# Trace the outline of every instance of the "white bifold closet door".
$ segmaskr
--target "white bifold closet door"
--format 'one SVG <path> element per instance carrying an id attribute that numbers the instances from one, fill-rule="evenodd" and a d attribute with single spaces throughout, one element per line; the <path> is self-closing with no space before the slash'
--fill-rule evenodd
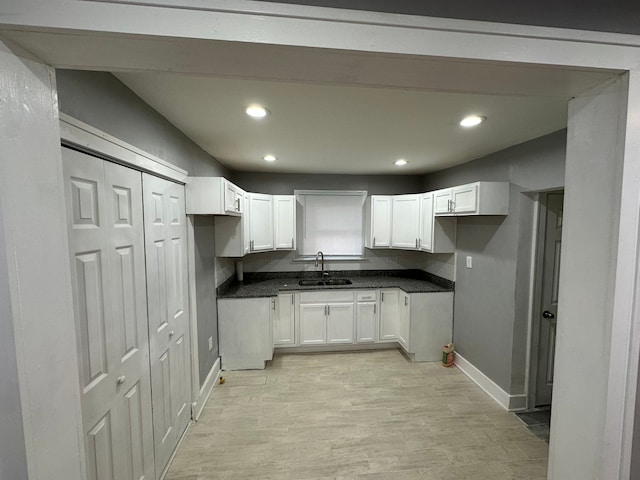
<path id="1" fill-rule="evenodd" d="M 90 480 L 150 480 L 155 478 L 150 382 L 142 189 L 140 172 L 63 147 L 62 150 L 77 342 L 80 360 L 81 400 L 87 476 Z"/>
<path id="2" fill-rule="evenodd" d="M 153 401 L 153 417 L 156 469 L 159 475 L 165 468 L 175 448 L 191 417 L 190 398 L 191 385 L 187 263 L 187 240 L 184 186 L 143 173 L 143 179 L 149 332 Z"/>

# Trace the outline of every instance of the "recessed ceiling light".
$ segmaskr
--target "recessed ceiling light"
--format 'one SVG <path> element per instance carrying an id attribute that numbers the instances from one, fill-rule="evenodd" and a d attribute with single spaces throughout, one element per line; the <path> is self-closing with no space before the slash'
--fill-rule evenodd
<path id="1" fill-rule="evenodd" d="M 471 115 L 466 117 L 461 120 L 460 125 L 464 127 L 471 127 L 476 126 L 486 121 L 486 117 L 477 115 Z"/>
<path id="2" fill-rule="evenodd" d="M 273 162 L 277 160 L 277 157 L 271 154 L 268 154 L 264 156 L 263 159 L 268 162 Z"/>
<path id="3" fill-rule="evenodd" d="M 394 162 L 394 164 L 397 166 L 402 166 L 407 165 L 408 161 L 404 159 L 399 159 Z"/>
<path id="4" fill-rule="evenodd" d="M 253 104 L 254 105 L 249 105 L 245 110 L 246 114 L 254 118 L 263 118 L 269 114 L 270 112 L 265 107 L 261 105 Z"/>

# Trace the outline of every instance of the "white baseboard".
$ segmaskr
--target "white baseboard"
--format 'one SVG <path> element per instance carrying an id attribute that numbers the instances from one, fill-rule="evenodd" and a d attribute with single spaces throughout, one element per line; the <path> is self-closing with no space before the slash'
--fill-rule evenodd
<path id="1" fill-rule="evenodd" d="M 509 411 L 517 411 L 526 409 L 526 394 L 517 394 L 513 395 L 506 392 L 477 368 L 462 356 L 456 352 L 454 357 L 456 366 L 466 375 L 492 398 L 505 409 Z"/>
<path id="2" fill-rule="evenodd" d="M 219 378 L 221 372 L 220 363 L 220 357 L 218 357 L 207 377 L 199 393 L 198 399 L 192 403 L 192 418 L 196 421 L 198 420 L 207 401 L 213 389 Z"/>

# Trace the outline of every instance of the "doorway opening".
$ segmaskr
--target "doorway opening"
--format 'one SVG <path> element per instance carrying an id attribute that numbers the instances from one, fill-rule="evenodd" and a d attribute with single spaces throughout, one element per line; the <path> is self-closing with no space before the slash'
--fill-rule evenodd
<path id="1" fill-rule="evenodd" d="M 535 263 L 535 270 L 533 292 L 529 372 L 529 390 L 527 402 L 528 412 L 523 413 L 522 420 L 536 430 L 537 435 L 548 438 L 553 389 L 558 303 L 558 298 L 562 236 L 564 190 L 539 193 L 539 201 Z"/>

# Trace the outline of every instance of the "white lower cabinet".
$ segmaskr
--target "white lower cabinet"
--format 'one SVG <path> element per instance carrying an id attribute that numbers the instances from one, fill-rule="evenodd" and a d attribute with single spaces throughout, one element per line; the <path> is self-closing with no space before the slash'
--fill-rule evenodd
<path id="1" fill-rule="evenodd" d="M 321 350 L 336 350 L 347 345 L 386 343 L 396 343 L 416 362 L 441 360 L 442 345 L 451 342 L 453 315 L 453 292 L 407 293 L 397 287 L 379 290 L 325 290 L 294 293 L 281 293 L 277 297 L 263 298 L 218 299 L 218 322 L 222 368 L 226 370 L 253 369 L 262 369 L 272 357 L 274 347 L 283 348 L 297 347 L 301 349 L 317 347 Z"/>
<path id="2" fill-rule="evenodd" d="M 299 319 L 300 327 L 300 345 L 323 345 L 327 343 L 326 314 L 326 304 L 305 304 L 301 303 Z"/>
<path id="3" fill-rule="evenodd" d="M 240 298 L 218 299 L 218 322 L 221 365 L 223 370 L 261 369 L 265 368 L 265 362 L 271 360 L 273 355 L 273 345 L 272 312 L 274 308 L 275 297 L 262 297 L 260 298 Z"/>
<path id="4" fill-rule="evenodd" d="M 410 329 L 410 314 L 411 310 L 410 301 L 410 295 L 401 291 L 399 294 L 398 315 L 398 342 L 407 350 L 409 349 Z"/>
<path id="5" fill-rule="evenodd" d="M 299 314 L 300 346 L 311 345 L 342 344 L 348 344 L 353 343 L 354 335 L 354 292 L 345 290 L 335 291 L 324 291 L 304 292 L 299 294 Z"/>
<path id="6" fill-rule="evenodd" d="M 399 312 L 399 289 L 384 289 L 380 291 L 380 324 L 378 341 L 397 341 L 399 332 L 399 320 L 398 316 Z"/>
<path id="7" fill-rule="evenodd" d="M 344 303 L 300 304 L 300 345 L 353 344 L 354 317 L 354 305 L 352 301 L 351 303 Z"/>
<path id="8" fill-rule="evenodd" d="M 414 362 L 439 361 L 442 357 L 442 346 L 450 342 L 452 338 L 453 310 L 453 292 L 431 292 L 427 293 L 413 293 L 409 295 L 409 324 L 408 345 L 406 349 Z"/>
<path id="9" fill-rule="evenodd" d="M 275 311 L 273 319 L 273 325 L 274 345 L 279 347 L 286 346 L 296 346 L 295 325 L 295 305 L 293 293 L 280 293 L 275 300 Z"/>
<path id="10" fill-rule="evenodd" d="M 327 343 L 332 344 L 349 344 L 353 343 L 354 337 L 354 302 L 349 303 L 333 303 L 327 304 Z"/>

